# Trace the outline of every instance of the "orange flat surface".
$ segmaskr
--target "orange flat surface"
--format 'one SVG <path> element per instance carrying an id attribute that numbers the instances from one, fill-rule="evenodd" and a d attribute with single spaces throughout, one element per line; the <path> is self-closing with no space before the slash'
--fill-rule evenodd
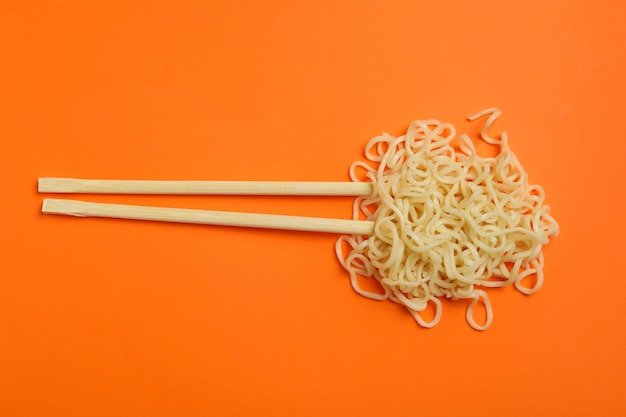
<path id="1" fill-rule="evenodd" d="M 625 255 L 624 105 L 626 101 L 626 9 L 623 1 L 383 1 L 13 1 L 0 2 L 0 172 L 2 177 L 0 300 L 0 416 L 348 416 L 626 416 L 626 288 Z M 419 328 L 404 308 L 390 302 L 378 303 L 356 295 L 334 254 L 335 235 L 51 216 L 43 216 L 35 182 L 40 175 L 95 178 L 346 181 L 348 164 L 361 157 L 365 142 L 381 132 L 401 135 L 413 119 L 438 118 L 475 134 L 477 127 L 464 121 L 466 115 L 493 105 L 504 111 L 496 126 L 509 132 L 510 144 L 534 182 L 542 185 L 562 232 L 545 250 L 545 284 L 537 294 L 526 297 L 511 288 L 490 291 L 495 321 L 485 333 L 472 330 L 465 322 L 465 302 L 446 302 L 441 323 L 432 330 Z M 91 196 L 89 200 L 140 204 L 348 218 L 351 198 Z"/>

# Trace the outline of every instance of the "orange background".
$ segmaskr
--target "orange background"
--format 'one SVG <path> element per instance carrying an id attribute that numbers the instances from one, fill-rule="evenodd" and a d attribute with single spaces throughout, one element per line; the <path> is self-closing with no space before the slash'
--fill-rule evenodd
<path id="1" fill-rule="evenodd" d="M 0 299 L 0 416 L 139 416 L 274 415 L 436 416 L 626 415 L 625 241 L 624 108 L 626 101 L 626 9 L 623 1 L 167 1 L 5 1 L 0 2 L 0 117 L 2 200 Z M 399 136 L 413 119 L 438 118 L 474 134 L 478 128 L 464 121 L 466 115 L 494 105 L 504 110 L 496 128 L 508 130 L 511 144 L 534 183 L 542 184 L 562 232 L 546 249 L 545 287 L 529 298 L 510 288 L 489 291 L 495 313 L 493 325 L 485 332 L 472 331 L 464 320 L 466 302 L 444 303 L 443 321 L 431 331 L 418 327 L 406 310 L 390 302 L 378 303 L 356 295 L 333 253 L 334 235 L 44 216 L 35 180 L 42 175 L 99 178 L 310 180 L 346 181 L 348 164 L 360 158 L 366 141 L 383 131 Z M 92 196 L 89 200 L 157 205 L 349 218 L 351 198 L 296 198 Z"/>

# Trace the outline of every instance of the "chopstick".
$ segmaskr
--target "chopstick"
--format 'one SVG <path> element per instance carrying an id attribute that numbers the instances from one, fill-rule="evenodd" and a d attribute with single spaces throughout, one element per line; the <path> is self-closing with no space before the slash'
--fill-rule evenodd
<path id="1" fill-rule="evenodd" d="M 292 182 L 270 181 L 170 181 L 148 180 L 115 180 L 93 179 L 59 178 L 38 178 L 38 191 L 44 193 L 86 193 L 109 194 L 158 194 L 181 195 L 276 195 L 341 196 L 367 196 L 372 194 L 373 187 L 371 183 L 347 182 Z"/>
<path id="2" fill-rule="evenodd" d="M 55 214 L 82 217 L 102 217 L 126 219 L 248 227 L 349 234 L 372 235 L 375 222 L 367 221 L 265 214 L 187 209 L 101 203 L 65 199 L 45 198 L 41 209 L 44 214 Z M 38 179 L 38 191 L 42 193 L 146 194 L 195 195 L 252 195 L 367 196 L 373 193 L 372 183 L 344 182 L 292 182 L 270 181 L 186 181 L 85 179 L 49 177 Z"/>
<path id="3" fill-rule="evenodd" d="M 362 220 L 350 220 L 266 214 L 218 211 L 157 207 L 115 204 L 99 203 L 74 200 L 47 198 L 43 200 L 42 212 L 46 214 L 56 214 L 83 217 L 100 217 L 141 220 L 231 226 L 321 232 L 347 234 L 371 235 L 374 231 L 374 222 Z"/>
<path id="4" fill-rule="evenodd" d="M 374 222 L 366 221 L 250 213 L 201 210 L 101 203 L 73 200 L 46 198 L 41 209 L 44 214 L 56 214 L 83 217 L 104 217 L 126 219 L 247 227 L 320 232 L 369 235 L 373 234 Z M 197 195 L 250 195 L 367 196 L 373 193 L 372 183 L 344 182 L 293 182 L 271 181 L 193 181 L 85 179 L 49 177 L 38 179 L 38 190 L 42 193 L 144 194 Z"/>

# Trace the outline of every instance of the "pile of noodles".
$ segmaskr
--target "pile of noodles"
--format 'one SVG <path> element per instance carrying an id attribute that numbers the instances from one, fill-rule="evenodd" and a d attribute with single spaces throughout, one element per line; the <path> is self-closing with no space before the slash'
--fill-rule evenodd
<path id="1" fill-rule="evenodd" d="M 469 117 L 470 121 L 488 115 L 481 134 L 483 140 L 500 148 L 496 157 L 480 157 L 468 135 L 460 135 L 456 140 L 454 126 L 434 120 L 414 121 L 404 135 L 396 138 L 387 134 L 373 138 L 366 146 L 365 154 L 368 162 L 357 161 L 349 168 L 352 181 L 361 181 L 356 172 L 360 169 L 365 171 L 364 181 L 372 181 L 374 191 L 372 196 L 355 199 L 353 219 L 366 218 L 375 222 L 375 233 L 370 236 L 341 236 L 336 245 L 338 258 L 350 275 L 352 286 L 359 294 L 377 300 L 389 299 L 405 306 L 422 327 L 432 327 L 440 321 L 442 306 L 440 297 L 470 300 L 466 316 L 468 323 L 477 330 L 485 330 L 491 323 L 493 316 L 490 302 L 484 288 L 513 285 L 524 294 L 532 294 L 541 287 L 543 280 L 543 263 L 542 248 L 560 229 L 549 213 L 549 206 L 544 205 L 544 191 L 539 185 L 529 185 L 526 173 L 508 145 L 506 131 L 498 140 L 489 136 L 486 131 L 500 114 L 499 109 L 488 109 Z M 383 289 L 380 293 L 367 291 L 359 287 L 359 277 L 374 278 Z M 483 324 L 476 323 L 472 313 L 475 306 L 481 299 L 484 304 L 487 318 Z M 431 302 L 436 311 L 432 320 L 427 321 L 419 315 Z"/>

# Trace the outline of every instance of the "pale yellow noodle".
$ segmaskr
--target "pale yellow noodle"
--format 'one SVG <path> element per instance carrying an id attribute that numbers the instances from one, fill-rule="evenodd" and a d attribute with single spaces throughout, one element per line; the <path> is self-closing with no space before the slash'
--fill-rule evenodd
<path id="1" fill-rule="evenodd" d="M 496 157 L 480 157 L 473 142 L 465 133 L 457 138 L 454 126 L 434 120 L 413 121 L 404 135 L 397 138 L 385 133 L 369 141 L 365 150 L 367 162 L 357 161 L 350 166 L 350 178 L 354 181 L 368 181 L 373 183 L 373 195 L 354 200 L 353 219 L 370 219 L 376 223 L 373 236 L 341 236 L 337 242 L 336 252 L 342 265 L 349 273 L 352 286 L 361 295 L 377 300 L 389 299 L 405 306 L 422 327 L 432 327 L 440 321 L 442 310 L 441 298 L 470 300 L 466 316 L 469 326 L 484 331 L 491 323 L 493 315 L 487 292 L 479 288 L 501 287 L 513 284 L 521 292 L 532 295 L 543 283 L 543 257 L 541 249 L 559 230 L 558 225 L 550 215 L 542 187 L 528 184 L 528 176 L 509 146 L 506 131 L 497 139 L 488 135 L 488 130 L 500 114 L 500 110 L 491 108 L 469 116 L 470 121 L 487 116 L 481 131 L 481 139 L 500 148 Z M 359 279 L 373 278 L 380 284 L 381 292 L 366 291 L 359 286 Z M 473 310 L 478 302 L 483 302 L 487 320 L 481 325 L 473 319 Z M 425 321 L 419 313 L 425 310 L 430 302 L 435 311 L 432 321 Z"/>

